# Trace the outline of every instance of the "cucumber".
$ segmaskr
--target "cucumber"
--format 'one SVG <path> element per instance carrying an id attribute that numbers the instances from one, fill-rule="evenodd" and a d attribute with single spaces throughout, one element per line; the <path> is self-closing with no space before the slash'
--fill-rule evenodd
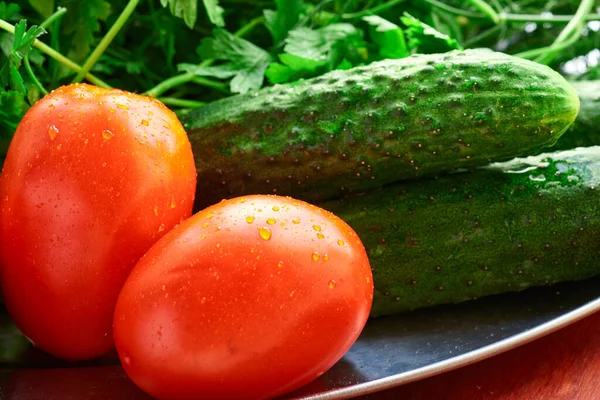
<path id="1" fill-rule="evenodd" d="M 334 71 L 313 79 L 266 88 L 257 92 L 223 99 L 182 116 L 196 159 L 198 175 L 197 206 L 204 207 L 226 198 L 258 193 L 287 195 L 308 201 L 317 202 L 407 179 L 436 175 L 458 168 L 468 168 L 535 152 L 552 145 L 574 120 L 579 108 L 579 100 L 575 91 L 561 75 L 545 66 L 490 50 L 477 49 L 430 55 L 415 55 L 401 60 L 387 60 L 343 71 Z"/>
<path id="2" fill-rule="evenodd" d="M 370 258 L 375 288 L 372 316 L 386 315 L 446 303 L 456 303 L 484 296 L 566 281 L 584 279 L 600 273 L 600 146 L 596 146 L 521 158 L 478 168 L 473 172 L 449 174 L 439 178 L 402 182 L 362 195 L 352 196 L 320 204 L 326 209 L 341 217 L 355 230 L 363 242 Z"/>
<path id="3" fill-rule="evenodd" d="M 557 150 L 572 149 L 578 147 L 584 147 L 600 145 L 600 80 L 584 81 L 570 82 L 576 90 L 580 99 L 580 111 L 575 121 L 570 127 L 559 139 L 553 148 Z"/>

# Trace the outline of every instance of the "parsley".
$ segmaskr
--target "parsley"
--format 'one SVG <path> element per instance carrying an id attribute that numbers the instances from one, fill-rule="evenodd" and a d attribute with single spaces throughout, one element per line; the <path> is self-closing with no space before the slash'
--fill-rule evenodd
<path id="1" fill-rule="evenodd" d="M 393 23 L 377 15 L 363 17 L 363 20 L 367 22 L 370 26 L 370 35 L 379 48 L 379 53 L 382 58 L 395 58 L 393 59 L 404 58 L 410 54 L 405 39 L 404 34 L 401 28 Z"/>
<path id="2" fill-rule="evenodd" d="M 326 26 L 317 30 L 305 27 L 298 28 L 289 32 L 283 54 L 278 55 L 280 63 L 274 63 L 269 66 L 266 75 L 270 82 L 275 83 L 289 82 L 301 78 L 311 77 L 338 68 L 342 63 L 345 68 L 363 63 L 366 59 L 367 54 L 362 32 L 352 25 L 345 23 L 339 23 Z"/>
<path id="3" fill-rule="evenodd" d="M 227 62 L 210 70 L 213 74 L 208 76 L 220 77 L 234 75 L 230 83 L 230 88 L 233 93 L 245 93 L 252 90 L 257 90 L 262 86 L 264 79 L 264 73 L 272 59 L 271 55 L 266 51 L 246 40 L 235 36 L 223 29 L 215 29 L 212 37 L 204 39 L 197 51 L 201 57 L 208 59 L 223 60 Z"/>
<path id="4" fill-rule="evenodd" d="M 409 47 L 415 52 L 427 54 L 441 53 L 456 49 L 462 49 L 458 41 L 440 32 L 409 14 L 405 13 L 401 20 L 403 24 L 407 26 L 406 34 L 409 39 Z"/>
<path id="5" fill-rule="evenodd" d="M 279 45 L 286 37 L 289 31 L 297 25 L 304 7 L 304 0 L 275 0 L 277 8 L 276 11 L 268 9 L 263 11 L 265 18 L 265 25 L 271 34 L 275 45 Z"/>
<path id="6" fill-rule="evenodd" d="M 37 26 L 33 26 L 27 31 L 27 21 L 21 20 L 15 27 L 13 46 L 7 62 L 0 72 L 4 86 L 8 85 L 12 89 L 23 95 L 27 94 L 24 82 L 19 70 L 24 59 L 32 50 L 32 45 L 36 38 L 46 32 L 43 28 Z"/>

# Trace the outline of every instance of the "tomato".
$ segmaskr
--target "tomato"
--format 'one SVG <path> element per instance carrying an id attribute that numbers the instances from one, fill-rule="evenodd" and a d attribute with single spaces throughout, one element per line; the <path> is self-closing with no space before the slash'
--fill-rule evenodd
<path id="1" fill-rule="evenodd" d="M 282 196 L 254 195 L 223 201 L 199 212 L 175 228 L 155 244 L 133 269 L 120 294 L 115 311 L 114 334 L 116 347 L 126 372 L 138 386 L 151 395 L 160 399 L 237 398 L 251 399 L 273 397 L 295 389 L 320 376 L 341 358 L 356 340 L 367 320 L 372 303 L 373 291 L 372 275 L 364 247 L 355 232 L 340 218 L 316 206 Z"/>
<path id="2" fill-rule="evenodd" d="M 117 90 L 110 90 L 81 84 L 61 87 L 36 103 L 23 118 L 11 142 L 0 180 L 0 255 L 2 291 L 7 309 L 21 331 L 38 347 L 62 359 L 77 360 L 97 357 L 113 348 L 112 321 L 117 296 L 129 272 L 151 245 L 175 225 L 191 215 L 195 192 L 196 172 L 191 147 L 184 130 L 174 114 L 157 100 Z"/>

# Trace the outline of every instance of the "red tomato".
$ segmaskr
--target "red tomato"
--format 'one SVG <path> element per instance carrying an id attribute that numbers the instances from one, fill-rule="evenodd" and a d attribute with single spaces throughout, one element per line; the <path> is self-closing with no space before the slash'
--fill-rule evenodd
<path id="1" fill-rule="evenodd" d="M 233 398 L 246 399 L 273 397 L 295 389 L 320 376 L 342 357 L 355 341 L 366 323 L 372 303 L 373 291 L 372 275 L 364 247 L 355 232 L 342 220 L 321 208 L 286 197 L 257 195 L 223 201 L 196 214 L 158 241 L 138 263 L 124 285 L 116 306 L 114 332 L 116 347 L 125 370 L 135 383 L 152 396 L 163 399 Z"/>
<path id="2" fill-rule="evenodd" d="M 22 332 L 38 347 L 60 358 L 71 360 L 94 358 L 113 348 L 112 319 L 118 294 L 129 272 L 150 246 L 176 224 L 191 215 L 196 181 L 196 174 L 191 147 L 184 130 L 174 114 L 156 100 L 117 90 L 108 90 L 82 84 L 63 87 L 46 96 L 30 109 L 21 122 L 10 145 L 0 182 L 0 258 L 3 294 L 7 309 Z"/>

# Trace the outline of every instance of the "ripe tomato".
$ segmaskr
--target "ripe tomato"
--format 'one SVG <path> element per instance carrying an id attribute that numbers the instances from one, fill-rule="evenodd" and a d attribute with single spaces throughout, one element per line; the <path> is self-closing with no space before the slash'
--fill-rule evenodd
<path id="1" fill-rule="evenodd" d="M 150 246 L 176 224 L 191 215 L 195 191 L 196 173 L 190 144 L 183 128 L 173 113 L 156 100 L 117 90 L 109 90 L 82 84 L 63 87 L 46 96 L 30 109 L 21 122 L 10 145 L 0 181 L 0 256 L 2 289 L 7 309 L 22 332 L 38 347 L 60 358 L 71 360 L 94 358 L 112 349 L 112 319 L 117 296 L 129 272 Z"/>
<path id="2" fill-rule="evenodd" d="M 296 389 L 321 375 L 342 357 L 356 340 L 368 318 L 373 296 L 372 274 L 364 247 L 355 232 L 342 220 L 321 208 L 287 197 L 263 195 L 254 195 L 223 201 L 197 213 L 167 234 L 151 248 L 134 268 L 123 287 L 116 306 L 114 328 L 115 344 L 125 370 L 135 383 L 152 396 L 165 399 L 232 398 L 250 399 L 272 397 Z"/>

